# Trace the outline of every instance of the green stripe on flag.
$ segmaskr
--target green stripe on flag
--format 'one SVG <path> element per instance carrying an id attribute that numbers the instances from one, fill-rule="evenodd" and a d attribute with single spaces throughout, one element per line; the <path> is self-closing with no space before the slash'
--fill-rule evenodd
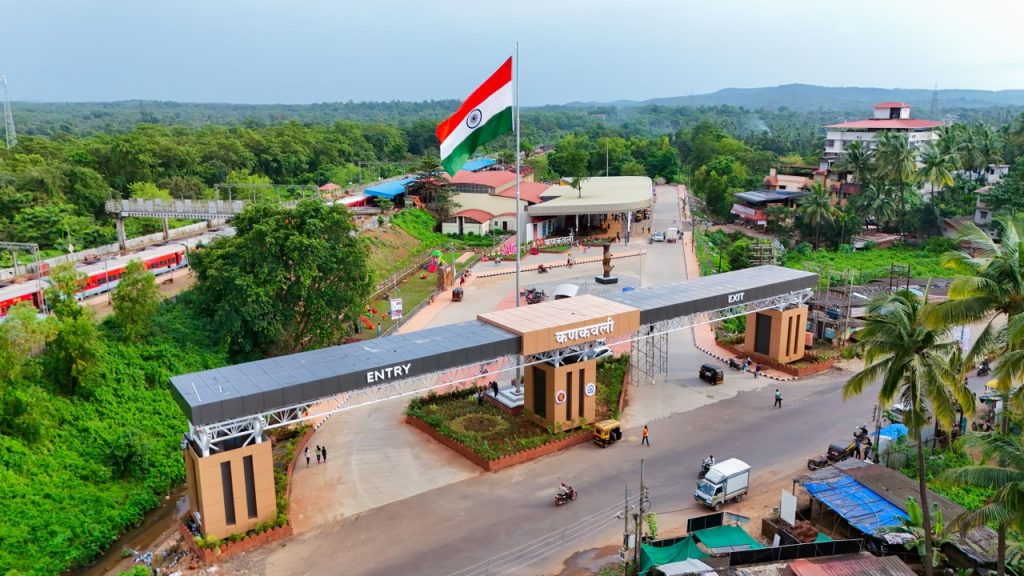
<path id="1" fill-rule="evenodd" d="M 477 148 L 493 140 L 504 133 L 512 131 L 513 113 L 512 107 L 508 107 L 490 118 L 487 122 L 478 127 L 453 149 L 449 155 L 442 159 L 441 164 L 452 177 L 465 163 Z"/>

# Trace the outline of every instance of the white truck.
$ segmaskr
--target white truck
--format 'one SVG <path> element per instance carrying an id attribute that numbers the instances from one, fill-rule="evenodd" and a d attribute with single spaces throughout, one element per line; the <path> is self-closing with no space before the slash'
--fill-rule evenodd
<path id="1" fill-rule="evenodd" d="M 740 500 L 748 491 L 749 486 L 750 466 L 739 459 L 732 458 L 713 465 L 705 476 L 698 484 L 694 497 L 696 501 L 717 511 L 721 509 L 723 503 Z"/>
<path id="2" fill-rule="evenodd" d="M 666 229 L 666 241 L 671 243 L 675 243 L 679 238 L 679 228 L 671 227 Z"/>

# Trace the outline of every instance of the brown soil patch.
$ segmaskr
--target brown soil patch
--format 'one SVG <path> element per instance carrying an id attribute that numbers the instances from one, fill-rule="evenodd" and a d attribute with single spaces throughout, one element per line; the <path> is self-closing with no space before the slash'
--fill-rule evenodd
<path id="1" fill-rule="evenodd" d="M 371 270 L 380 271 L 384 277 L 399 270 L 411 262 L 411 258 L 420 254 L 420 242 L 399 227 L 392 225 L 363 232 L 359 235 L 365 239 L 368 249 L 367 256 Z"/>

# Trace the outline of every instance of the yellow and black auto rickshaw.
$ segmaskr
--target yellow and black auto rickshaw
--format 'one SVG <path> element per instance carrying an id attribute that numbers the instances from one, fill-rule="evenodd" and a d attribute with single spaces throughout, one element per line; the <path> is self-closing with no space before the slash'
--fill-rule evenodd
<path id="1" fill-rule="evenodd" d="M 594 443 L 604 448 L 614 443 L 622 438 L 621 425 L 619 421 L 613 419 L 609 419 L 594 424 L 593 439 Z"/>

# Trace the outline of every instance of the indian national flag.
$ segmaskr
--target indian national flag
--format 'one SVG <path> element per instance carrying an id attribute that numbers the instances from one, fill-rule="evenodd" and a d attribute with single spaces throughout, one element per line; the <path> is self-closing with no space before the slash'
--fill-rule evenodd
<path id="1" fill-rule="evenodd" d="M 513 115 L 512 58 L 510 57 L 481 85 L 472 93 L 455 113 L 439 125 L 436 132 L 440 145 L 441 164 L 450 175 L 454 175 L 465 163 L 477 147 L 493 140 L 500 135 L 513 130 Z"/>

